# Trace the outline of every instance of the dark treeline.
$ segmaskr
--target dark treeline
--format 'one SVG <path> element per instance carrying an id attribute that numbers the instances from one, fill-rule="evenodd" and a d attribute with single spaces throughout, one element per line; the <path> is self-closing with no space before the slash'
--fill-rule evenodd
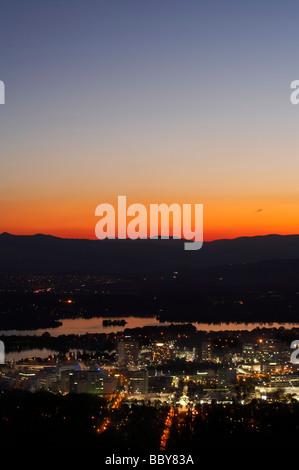
<path id="1" fill-rule="evenodd" d="M 158 451 L 166 414 L 168 410 L 167 406 L 152 407 L 144 405 L 123 406 L 118 410 L 109 410 L 105 399 L 94 395 L 86 394 L 69 394 L 65 396 L 43 392 L 33 393 L 16 390 L 8 392 L 2 392 L 0 396 L 0 423 L 1 443 L 6 452 L 18 449 L 18 452 L 27 452 L 33 448 L 53 452 L 66 451 L 70 454 L 80 452 L 92 451 L 97 453 L 98 461 L 103 464 L 102 457 L 114 452 L 120 455 L 127 455 L 131 452 L 141 453 L 147 451 Z M 108 416 L 112 425 L 104 432 L 102 427 L 104 420 Z"/>
<path id="2" fill-rule="evenodd" d="M 174 453 L 179 448 L 181 453 L 197 454 L 199 449 L 207 451 L 244 451 L 245 456 L 252 457 L 256 455 L 253 451 L 258 450 L 273 453 L 295 449 L 299 438 L 299 402 L 295 400 L 288 404 L 277 402 L 269 403 L 253 400 L 250 404 L 244 405 L 235 404 L 231 405 L 214 404 L 210 405 L 197 405 L 198 415 L 193 419 L 186 417 L 183 422 L 178 419 L 173 422 L 167 447 L 168 454 Z"/>
<path id="3" fill-rule="evenodd" d="M 30 393 L 17 390 L 0 394 L 0 429 L 3 448 L 7 452 L 18 450 L 21 456 L 26 455 L 29 449 L 38 449 L 51 452 L 70 452 L 70 456 L 87 451 L 96 453 L 99 463 L 103 464 L 105 457 L 113 454 L 121 456 L 160 453 L 161 436 L 165 425 L 165 420 L 169 407 L 158 402 L 150 406 L 146 403 L 138 405 L 133 403 L 130 407 L 124 403 L 116 411 L 107 408 L 105 399 L 96 396 L 83 394 L 61 396 L 46 392 Z M 299 438 L 299 403 L 294 400 L 289 404 L 274 402 L 268 404 L 254 399 L 249 405 L 234 404 L 230 405 L 196 405 L 197 414 L 174 414 L 166 447 L 167 454 L 191 454 L 194 459 L 207 451 L 230 451 L 243 450 L 251 455 L 256 449 L 270 452 L 295 449 Z M 109 425 L 103 430 L 103 423 L 109 417 Z"/>

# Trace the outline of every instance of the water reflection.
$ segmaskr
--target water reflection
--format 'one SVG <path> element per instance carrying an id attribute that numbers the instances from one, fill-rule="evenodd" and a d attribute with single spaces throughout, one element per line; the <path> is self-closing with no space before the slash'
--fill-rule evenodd
<path id="1" fill-rule="evenodd" d="M 57 328 L 42 329 L 34 330 L 14 330 L 0 331 L 0 335 L 42 335 L 46 330 L 54 337 L 61 335 L 75 334 L 80 335 L 88 333 L 101 333 L 120 332 L 127 328 L 132 328 L 148 326 L 168 325 L 172 323 L 168 322 L 160 322 L 156 317 L 132 317 L 125 317 L 126 325 L 122 326 L 119 325 L 104 327 L 102 323 L 103 319 L 108 319 L 101 317 L 95 317 L 87 319 L 69 319 L 63 320 L 63 324 Z M 250 331 L 256 328 L 276 328 L 283 327 L 287 329 L 295 328 L 299 328 L 299 323 L 216 323 L 191 323 L 196 327 L 198 331 L 235 331 L 239 330 L 244 331 Z M 119 320 L 124 317 L 120 317 L 118 318 L 113 318 L 113 320 Z"/>

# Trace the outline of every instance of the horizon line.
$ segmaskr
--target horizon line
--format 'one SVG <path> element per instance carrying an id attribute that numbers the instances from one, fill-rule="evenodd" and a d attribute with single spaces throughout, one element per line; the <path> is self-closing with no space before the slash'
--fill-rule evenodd
<path id="1" fill-rule="evenodd" d="M 106 238 L 102 240 L 95 238 L 85 238 L 67 237 L 63 237 L 55 235 L 44 233 L 39 232 L 32 234 L 16 234 L 4 231 L 0 233 L 0 237 L 7 235 L 14 237 L 30 237 L 39 236 L 50 237 L 59 239 L 64 240 L 71 240 L 94 241 L 103 241 L 107 240 L 112 241 L 124 241 L 128 240 L 133 241 L 142 241 L 151 240 L 162 241 L 160 240 L 193 241 L 182 237 L 180 238 L 171 236 L 167 237 L 159 235 L 158 238 L 150 237 L 139 238 L 135 239 L 125 238 L 117 238 L 119 237 L 111 238 Z M 281 237 L 298 236 L 299 233 L 282 234 L 276 233 L 270 233 L 268 234 L 245 235 L 229 238 L 218 238 L 211 240 L 203 241 L 203 243 L 209 243 L 217 241 L 231 240 L 235 240 L 245 238 L 253 238 L 274 236 Z"/>

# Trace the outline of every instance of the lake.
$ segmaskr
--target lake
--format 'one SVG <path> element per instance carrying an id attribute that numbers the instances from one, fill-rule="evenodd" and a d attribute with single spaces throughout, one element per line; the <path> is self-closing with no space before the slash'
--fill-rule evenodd
<path id="1" fill-rule="evenodd" d="M 103 333 L 120 332 L 127 328 L 132 328 L 148 326 L 170 325 L 172 322 L 160 322 L 156 317 L 137 317 L 132 316 L 128 317 L 111 318 L 113 320 L 118 320 L 124 318 L 128 323 L 124 326 L 112 326 L 104 327 L 102 323 L 103 319 L 107 319 L 107 317 L 94 317 L 87 319 L 78 318 L 74 319 L 68 319 L 62 320 L 63 324 L 57 328 L 53 328 L 32 330 L 10 330 L 0 331 L 0 335 L 41 335 L 47 331 L 53 336 L 73 334 L 82 335 L 88 333 Z M 235 331 L 239 330 L 244 331 L 250 331 L 256 328 L 276 328 L 283 327 L 287 329 L 295 328 L 299 328 L 299 323 L 217 323 L 219 324 L 197 323 L 193 322 L 192 324 L 196 327 L 198 331 Z"/>

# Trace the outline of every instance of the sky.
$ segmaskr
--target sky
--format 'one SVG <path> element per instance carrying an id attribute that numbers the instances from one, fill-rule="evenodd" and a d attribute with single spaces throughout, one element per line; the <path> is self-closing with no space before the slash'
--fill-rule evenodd
<path id="1" fill-rule="evenodd" d="M 68 238 L 95 238 L 95 208 L 102 203 L 117 205 L 118 195 L 126 195 L 129 203 L 204 204 L 204 240 L 276 233 L 299 233 L 299 145 L 297 141 L 299 117 L 299 107 L 290 103 L 290 83 L 299 77 L 299 5 L 298 1 L 256 0 L 248 1 L 220 0 L 42 0 L 0 0 L 0 78 L 5 84 L 5 105 L 0 105 L 0 230 L 16 234 L 45 233 Z"/>

